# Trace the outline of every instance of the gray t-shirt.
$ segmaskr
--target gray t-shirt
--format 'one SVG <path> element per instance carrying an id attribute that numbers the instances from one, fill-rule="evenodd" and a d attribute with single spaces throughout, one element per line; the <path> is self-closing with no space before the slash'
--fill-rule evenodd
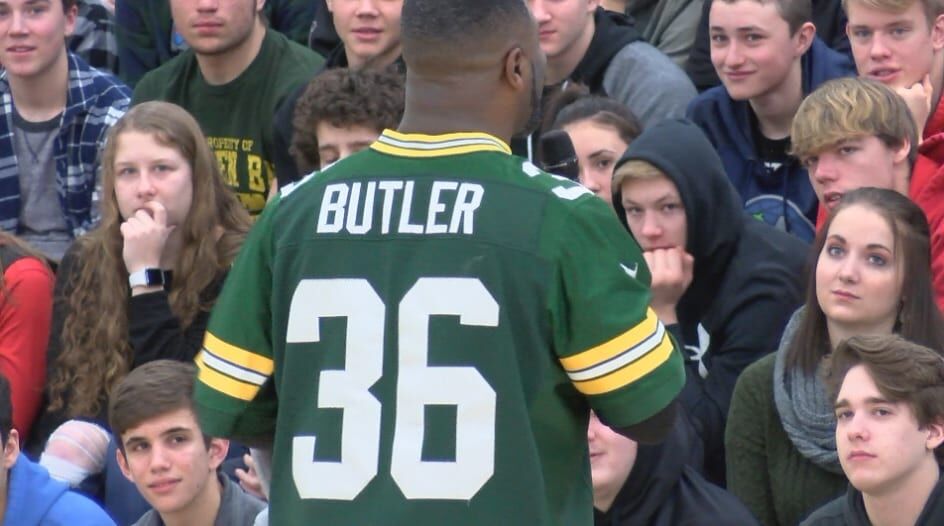
<path id="1" fill-rule="evenodd" d="M 61 113 L 48 121 L 33 122 L 23 119 L 14 108 L 13 121 L 14 147 L 18 165 L 21 203 L 19 218 L 20 229 L 17 234 L 51 259 L 59 261 L 72 242 L 72 236 L 61 207 L 57 189 L 57 175 L 54 154 L 54 145 L 61 123 Z"/>

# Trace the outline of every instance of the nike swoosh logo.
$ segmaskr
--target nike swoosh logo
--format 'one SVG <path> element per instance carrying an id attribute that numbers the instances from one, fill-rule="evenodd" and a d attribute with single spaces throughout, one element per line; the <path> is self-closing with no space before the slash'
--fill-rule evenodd
<path id="1" fill-rule="evenodd" d="M 637 278 L 638 270 L 638 263 L 634 263 L 633 268 L 630 268 L 620 262 L 621 269 L 622 268 L 626 274 L 633 278 Z"/>

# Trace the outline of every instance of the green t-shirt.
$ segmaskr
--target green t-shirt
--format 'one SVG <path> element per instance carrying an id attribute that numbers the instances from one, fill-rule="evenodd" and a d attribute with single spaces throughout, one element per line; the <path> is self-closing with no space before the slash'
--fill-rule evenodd
<path id="1" fill-rule="evenodd" d="M 591 525 L 592 503 L 586 433 L 589 406 L 614 425 L 625 427 L 649 418 L 676 397 L 685 381 L 682 360 L 669 334 L 649 307 L 648 272 L 639 250 L 608 207 L 585 188 L 542 171 L 511 153 L 505 143 L 487 134 L 407 135 L 387 130 L 372 147 L 286 189 L 266 209 L 244 245 L 212 314 L 204 349 L 196 359 L 201 372 L 194 395 L 204 432 L 220 436 L 274 435 L 271 519 L 273 524 L 390 525 Z"/>
<path id="2" fill-rule="evenodd" d="M 144 76 L 135 88 L 132 105 L 151 100 L 163 100 L 182 106 L 195 116 L 215 153 L 225 183 L 236 191 L 240 200 L 252 215 L 260 214 L 265 205 L 270 185 L 275 179 L 273 159 L 273 117 L 278 104 L 284 96 L 309 79 L 312 73 L 324 61 L 316 53 L 293 42 L 275 31 L 267 30 L 259 53 L 246 70 L 235 79 L 223 85 L 210 85 L 204 80 L 193 51 L 189 50 Z"/>

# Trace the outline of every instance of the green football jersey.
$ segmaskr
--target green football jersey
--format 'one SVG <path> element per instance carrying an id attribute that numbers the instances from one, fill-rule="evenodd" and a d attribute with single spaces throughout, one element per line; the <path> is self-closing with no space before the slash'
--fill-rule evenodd
<path id="1" fill-rule="evenodd" d="M 546 173 L 511 153 L 505 142 L 486 134 L 410 135 L 387 131 L 369 148 L 285 190 L 265 210 L 240 252 L 212 315 L 204 347 L 196 359 L 200 372 L 195 397 L 204 432 L 218 436 L 275 435 L 270 510 L 272 524 L 389 525 L 592 525 L 592 501 L 586 432 L 590 407 L 612 425 L 623 427 L 648 419 L 675 398 L 685 381 L 682 360 L 670 336 L 649 307 L 649 274 L 638 247 L 605 204 L 582 186 Z"/>

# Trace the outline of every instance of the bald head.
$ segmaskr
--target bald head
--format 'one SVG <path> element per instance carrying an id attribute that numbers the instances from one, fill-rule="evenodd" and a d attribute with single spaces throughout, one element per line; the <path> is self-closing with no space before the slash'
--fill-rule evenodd
<path id="1" fill-rule="evenodd" d="M 443 73 L 481 67 L 501 61 L 509 49 L 516 46 L 526 49 L 537 42 L 536 25 L 523 0 L 404 0 L 401 18 L 401 33 L 403 57 L 408 69 L 426 74 L 436 69 Z"/>

